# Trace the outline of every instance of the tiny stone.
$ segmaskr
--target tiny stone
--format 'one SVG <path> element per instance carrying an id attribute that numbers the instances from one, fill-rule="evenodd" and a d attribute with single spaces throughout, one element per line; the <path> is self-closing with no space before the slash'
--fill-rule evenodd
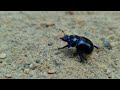
<path id="1" fill-rule="evenodd" d="M 36 66 L 32 64 L 30 64 L 30 69 L 35 70 Z"/>
<path id="2" fill-rule="evenodd" d="M 47 44 L 49 45 L 47 46 L 52 46 L 54 44 L 51 42 Z"/>
<path id="3" fill-rule="evenodd" d="M 112 47 L 110 43 L 107 39 L 104 38 L 100 40 L 104 41 L 103 42 L 104 47 L 110 50 L 112 49 Z"/>
<path id="4" fill-rule="evenodd" d="M 6 74 L 5 77 L 8 78 L 12 78 L 12 75 L 10 74 Z"/>
<path id="5" fill-rule="evenodd" d="M 88 32 L 84 32 L 85 35 L 88 36 L 89 36 L 89 33 Z"/>
<path id="6" fill-rule="evenodd" d="M 30 64 L 30 68 L 34 67 L 33 66 L 33 64 Z"/>
<path id="7" fill-rule="evenodd" d="M 1 61 L 0 61 L 1 64 L 3 62 Z"/>
<path id="8" fill-rule="evenodd" d="M 110 79 L 112 77 L 109 76 L 108 78 Z"/>
<path id="9" fill-rule="evenodd" d="M 29 74 L 30 70 L 28 69 L 24 69 L 24 73 Z"/>
<path id="10" fill-rule="evenodd" d="M 108 68 L 107 71 L 107 73 L 110 73 L 111 72 Z"/>
<path id="11" fill-rule="evenodd" d="M 56 24 L 52 23 L 48 23 L 47 22 L 46 27 L 53 26 Z"/>
<path id="12" fill-rule="evenodd" d="M 29 63 L 25 63 L 24 66 L 24 68 L 29 68 L 30 64 Z"/>
<path id="13" fill-rule="evenodd" d="M 48 77 L 48 73 L 47 72 L 43 72 L 44 77 Z"/>
<path id="14" fill-rule="evenodd" d="M 105 69 L 105 71 L 108 75 L 111 71 L 109 69 Z"/>
<path id="15" fill-rule="evenodd" d="M 52 22 L 48 22 L 46 23 L 42 23 L 41 25 L 45 27 L 55 26 L 56 25 Z"/>
<path id="16" fill-rule="evenodd" d="M 39 63 L 40 63 L 40 60 L 37 60 L 34 62 Z"/>
<path id="17" fill-rule="evenodd" d="M 28 57 L 26 54 L 23 56 Z"/>
<path id="18" fill-rule="evenodd" d="M 6 55 L 5 53 L 1 53 L 0 56 L 1 59 L 3 59 L 7 56 Z"/>
<path id="19" fill-rule="evenodd" d="M 55 69 L 50 69 L 49 71 L 48 69 L 48 74 L 54 74 L 56 72 Z"/>
<path id="20" fill-rule="evenodd" d="M 118 42 L 112 42 L 111 45 L 114 46 L 118 45 Z"/>

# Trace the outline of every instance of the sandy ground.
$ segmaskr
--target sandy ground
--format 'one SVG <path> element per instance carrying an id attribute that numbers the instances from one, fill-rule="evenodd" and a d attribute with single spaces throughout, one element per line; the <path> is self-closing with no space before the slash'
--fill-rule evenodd
<path id="1" fill-rule="evenodd" d="M 120 78 L 120 12 L 109 12 L 105 11 L 97 12 L 85 12 L 87 11 L 79 12 L 73 12 L 63 11 L 65 12 L 57 11 L 58 12 L 52 11 L 48 11 L 50 12 L 44 11 L 28 11 L 30 12 L 24 11 L 19 11 L 13 12 L 1 11 L 0 14 L 0 78 L 2 79 L 6 78 L 7 79 L 11 78 L 16 79 L 116 79 Z M 78 57 L 73 55 L 77 50 L 74 48 L 68 48 L 61 50 L 56 49 L 63 46 L 67 44 L 59 39 L 59 38 L 63 36 L 62 30 L 67 34 L 72 35 L 70 34 L 75 34 L 80 36 L 84 36 L 88 38 L 96 45 L 100 47 L 100 50 L 94 49 L 93 54 L 88 57 L 87 63 L 80 63 Z"/>

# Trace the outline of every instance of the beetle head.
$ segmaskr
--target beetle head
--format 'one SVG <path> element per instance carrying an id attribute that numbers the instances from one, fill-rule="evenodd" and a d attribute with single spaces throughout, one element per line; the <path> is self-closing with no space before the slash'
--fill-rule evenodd
<path id="1" fill-rule="evenodd" d="M 62 32 L 64 33 L 64 37 L 61 37 L 60 39 L 66 42 L 68 41 L 70 37 L 67 35 L 66 36 L 63 30 Z"/>
<path id="2" fill-rule="evenodd" d="M 69 40 L 69 36 L 67 35 L 63 36 L 65 37 L 59 38 L 62 40 L 66 42 Z"/>

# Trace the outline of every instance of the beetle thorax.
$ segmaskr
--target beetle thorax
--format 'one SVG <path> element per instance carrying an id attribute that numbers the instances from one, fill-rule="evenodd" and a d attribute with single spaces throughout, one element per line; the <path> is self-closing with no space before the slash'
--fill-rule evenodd
<path id="1" fill-rule="evenodd" d="M 78 40 L 79 39 L 74 36 L 70 36 L 69 40 L 67 42 L 70 47 L 75 47 L 77 44 Z"/>

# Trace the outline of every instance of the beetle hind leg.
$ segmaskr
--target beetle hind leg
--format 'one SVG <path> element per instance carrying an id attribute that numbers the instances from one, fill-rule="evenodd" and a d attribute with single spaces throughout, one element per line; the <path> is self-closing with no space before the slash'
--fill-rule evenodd
<path id="1" fill-rule="evenodd" d="M 85 62 L 87 59 L 83 56 L 83 52 L 81 52 L 77 51 L 78 57 L 79 55 L 80 62 Z"/>

